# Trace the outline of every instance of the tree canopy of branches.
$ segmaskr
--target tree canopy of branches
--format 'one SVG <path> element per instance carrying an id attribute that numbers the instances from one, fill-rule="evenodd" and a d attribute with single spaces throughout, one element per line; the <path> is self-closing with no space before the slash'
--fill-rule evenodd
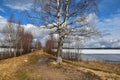
<path id="1" fill-rule="evenodd" d="M 97 8 L 97 4 L 96 0 L 35 0 L 34 10 L 35 14 L 33 16 L 29 15 L 30 17 L 30 18 L 35 19 L 41 22 L 38 22 L 42 24 L 42 25 L 46 25 L 47 28 L 56 28 L 56 30 L 55 32 L 59 35 L 58 42 L 57 53 L 58 57 L 60 57 L 62 52 L 62 48 L 64 40 L 67 37 L 72 36 L 74 37 L 76 35 L 84 37 L 88 37 L 95 36 L 100 33 L 90 24 L 90 23 L 86 21 L 86 19 L 89 13 L 94 12 L 95 12 Z M 50 24 L 53 26 L 48 26 Z M 29 12 L 27 13 L 29 14 Z"/>

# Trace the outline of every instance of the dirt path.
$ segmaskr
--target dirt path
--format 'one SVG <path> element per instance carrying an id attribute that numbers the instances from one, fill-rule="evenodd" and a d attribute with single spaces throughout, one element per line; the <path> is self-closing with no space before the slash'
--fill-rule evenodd
<path id="1" fill-rule="evenodd" d="M 43 52 L 44 56 L 41 56 L 38 61 L 39 65 L 42 65 L 41 69 L 48 70 L 46 71 L 41 72 L 40 70 L 40 74 L 41 73 L 47 74 L 49 71 L 49 75 L 47 76 L 48 78 L 51 77 L 52 79 L 53 80 L 53 79 L 57 80 L 55 79 L 60 80 L 101 80 L 100 77 L 96 76 L 96 75 L 91 73 L 91 71 L 89 74 L 89 71 L 86 71 L 86 72 L 82 70 L 79 70 L 75 68 L 71 68 L 73 67 L 69 66 L 69 63 L 68 65 L 64 65 L 64 61 L 63 64 L 59 65 L 56 63 L 56 61 L 55 57 L 52 56 L 48 54 L 44 54 Z M 43 75 L 43 79 L 46 79 L 44 77 L 46 76 Z"/>
<path id="2" fill-rule="evenodd" d="M 94 73 L 99 76 L 104 80 L 120 80 L 120 75 L 118 75 L 113 73 L 109 73 L 102 71 L 98 71 L 94 70 L 81 67 L 77 69 L 87 72 L 89 71 Z"/>
<path id="3" fill-rule="evenodd" d="M 114 73 L 104 72 L 106 71 L 102 71 L 98 70 L 100 71 L 96 70 L 95 70 L 83 67 L 76 66 L 73 64 L 68 63 L 70 64 L 67 63 L 67 65 L 69 65 L 69 66 L 77 69 L 78 70 L 85 72 L 91 72 L 100 77 L 101 77 L 102 80 L 120 80 L 120 75 Z M 66 65 L 66 64 L 65 64 L 65 65 Z"/>
<path id="4" fill-rule="evenodd" d="M 98 76 L 101 77 L 102 80 L 120 80 L 120 75 L 114 73 L 104 72 L 106 71 L 102 71 L 98 70 L 100 71 L 96 70 L 95 70 L 83 67 L 76 66 L 73 64 L 63 62 L 63 65 L 68 65 L 66 66 L 70 65 L 68 66 L 75 68 L 80 71 L 86 72 L 90 72 L 93 73 Z M 45 57 L 45 60 L 43 60 L 43 57 L 42 59 L 43 61 L 49 60 L 47 59 L 49 58 L 46 59 Z M 54 61 L 54 60 L 53 59 L 53 61 Z"/>
<path id="5" fill-rule="evenodd" d="M 120 75 L 114 73 L 110 73 L 108 72 L 95 70 L 83 67 L 81 67 L 73 65 L 73 64 L 65 63 L 65 66 L 67 64 L 67 66 L 70 65 L 68 66 L 73 67 L 80 71 L 82 71 L 86 73 L 86 72 L 90 72 L 93 73 L 98 76 L 101 77 L 102 80 L 120 80 Z M 56 64 L 54 60 L 52 60 L 47 57 L 48 58 L 43 58 L 39 59 L 39 62 L 43 62 L 41 63 L 48 61 L 53 61 L 54 63 L 55 64 Z M 64 66 L 64 61 L 63 64 Z"/>
<path id="6" fill-rule="evenodd" d="M 55 57 L 45 53 L 41 50 L 39 51 L 33 52 L 29 54 L 28 54 L 18 57 L 13 58 L 0 61 L 0 80 L 101 80 L 102 77 L 102 80 L 120 80 L 120 75 L 117 75 L 113 73 L 109 73 L 101 71 L 94 70 L 78 66 L 75 65 L 70 63 L 64 62 L 59 66 L 60 65 L 57 65 Z"/>

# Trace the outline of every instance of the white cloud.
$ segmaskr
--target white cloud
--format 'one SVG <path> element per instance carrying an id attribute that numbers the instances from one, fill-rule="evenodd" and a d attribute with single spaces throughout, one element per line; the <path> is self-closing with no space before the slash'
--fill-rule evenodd
<path id="1" fill-rule="evenodd" d="M 99 21 L 99 20 L 95 13 L 90 13 L 87 17 L 86 22 L 87 22 L 92 25 L 96 25 Z"/>
<path id="2" fill-rule="evenodd" d="M 102 31 L 106 30 L 107 32 L 108 30 L 108 33 L 112 34 L 107 37 L 105 36 L 107 38 L 113 38 L 111 39 L 119 38 L 120 30 L 120 11 L 119 13 L 112 15 L 110 16 L 112 17 L 106 18 L 98 22 L 97 27 Z"/>
<path id="3" fill-rule="evenodd" d="M 0 33 L 2 31 L 5 26 L 7 22 L 7 21 L 4 17 L 0 16 Z"/>
<path id="4" fill-rule="evenodd" d="M 107 39 L 102 39 L 98 41 L 89 42 L 88 41 L 86 45 L 85 43 L 85 47 L 92 48 L 109 48 L 107 47 L 112 48 L 120 48 L 120 39 L 113 39 L 105 40 Z"/>
<path id="5" fill-rule="evenodd" d="M 3 29 L 6 25 L 7 21 L 4 17 L 0 16 L 0 44 L 1 46 L 1 42 L 4 41 L 4 37 L 2 33 Z"/>
<path id="6" fill-rule="evenodd" d="M 98 30 L 99 29 L 102 33 L 100 34 L 103 34 L 103 36 L 100 40 L 98 39 L 97 39 L 93 41 L 88 41 L 87 45 L 86 43 L 85 46 L 86 47 L 110 47 L 115 48 L 116 47 L 120 47 L 120 10 L 118 10 L 116 14 L 111 15 L 109 18 L 105 18 L 101 20 L 102 19 L 98 18 L 95 14 L 89 14 L 88 19 L 88 23 L 89 21 L 92 22 L 90 21 L 96 22 L 96 26 Z M 104 37 L 104 33 L 105 34 L 108 33 L 110 34 L 106 36 L 106 34 Z"/>
<path id="7" fill-rule="evenodd" d="M 49 33 L 53 32 L 57 29 L 53 28 L 54 29 L 48 29 L 43 26 L 37 27 L 39 26 L 35 26 L 31 24 L 26 24 L 28 25 L 23 25 L 26 31 L 30 31 L 33 35 L 35 39 L 36 38 L 39 39 L 42 43 L 44 45 L 46 41 L 50 36 L 49 37 Z"/>
<path id="8" fill-rule="evenodd" d="M 100 41 L 100 37 L 99 39 L 94 39 L 96 40 L 92 41 L 91 40 L 87 42 L 89 43 L 85 44 L 85 47 L 114 47 L 112 48 L 116 47 L 120 47 L 120 13 L 118 10 L 117 13 L 113 15 L 112 14 L 109 18 L 105 18 L 101 20 L 100 21 L 100 17 L 99 19 L 95 14 L 89 14 L 88 19 L 88 21 L 92 22 L 90 21 L 96 22 L 96 26 L 98 30 L 99 29 L 100 32 L 101 30 L 101 33 L 103 36 Z M 109 35 L 103 35 L 107 33 Z"/>
<path id="9" fill-rule="evenodd" d="M 33 24 L 26 24 L 28 25 L 23 25 L 26 31 L 28 31 L 32 32 L 32 33 L 35 37 L 39 37 L 49 34 L 50 32 L 54 32 L 55 30 L 55 28 L 51 29 L 48 29 L 41 26 L 40 27 L 32 25 Z"/>
<path id="10" fill-rule="evenodd" d="M 81 16 L 77 18 L 77 22 L 83 24 L 89 23 L 87 24 L 94 26 L 99 22 L 99 20 L 95 13 L 90 13 L 89 15 L 85 16 Z"/>
<path id="11" fill-rule="evenodd" d="M 105 25 L 108 25 L 105 27 L 116 27 L 120 26 L 120 14 L 115 14 L 117 15 L 114 15 L 107 19 L 105 19 L 101 22 Z"/>
<path id="12" fill-rule="evenodd" d="M 7 6 L 13 9 L 24 11 L 25 10 L 30 10 L 32 8 L 33 2 L 35 0 L 15 0 L 17 1 L 12 2 L 14 1 L 8 2 L 10 1 L 6 2 L 5 1 L 5 6 Z"/>
<path id="13" fill-rule="evenodd" d="M 22 11 L 31 9 L 32 5 L 31 3 L 28 4 L 24 4 L 24 5 L 20 3 L 14 5 L 8 4 L 5 5 L 13 9 L 21 10 Z"/>
<path id="14" fill-rule="evenodd" d="M 4 37 L 2 33 L 3 29 L 6 25 L 7 21 L 4 17 L 0 16 L 0 44 L 1 46 L 1 42 L 4 41 Z"/>

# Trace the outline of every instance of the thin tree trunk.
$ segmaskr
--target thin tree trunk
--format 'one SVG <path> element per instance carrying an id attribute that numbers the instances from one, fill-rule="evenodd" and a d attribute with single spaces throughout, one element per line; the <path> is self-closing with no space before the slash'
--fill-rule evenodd
<path id="1" fill-rule="evenodd" d="M 9 57 L 11 57 L 11 41 L 9 41 Z"/>
<path id="2" fill-rule="evenodd" d="M 63 40 L 65 38 L 60 37 L 58 42 L 57 55 L 57 62 L 60 64 L 62 61 L 62 57 L 61 56 L 62 52 Z"/>
<path id="3" fill-rule="evenodd" d="M 30 52 L 30 40 L 28 40 L 28 52 Z"/>
<path id="4" fill-rule="evenodd" d="M 14 57 L 16 57 L 18 52 L 18 46 L 17 45 L 18 45 L 16 41 L 16 46 L 14 53 Z"/>
<path id="5" fill-rule="evenodd" d="M 23 44 L 21 40 L 21 44 L 20 47 L 21 45 L 20 50 L 20 55 L 22 55 L 23 45 Z"/>

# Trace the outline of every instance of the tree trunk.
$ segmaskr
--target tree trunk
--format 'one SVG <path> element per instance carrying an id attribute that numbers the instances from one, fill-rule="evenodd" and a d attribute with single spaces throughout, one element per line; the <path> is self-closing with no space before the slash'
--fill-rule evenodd
<path id="1" fill-rule="evenodd" d="M 62 56 L 61 58 L 62 50 L 63 42 L 64 38 L 63 37 L 59 37 L 58 45 L 57 52 L 57 63 L 59 63 L 59 65 L 62 61 Z"/>
<path id="2" fill-rule="evenodd" d="M 16 57 L 18 52 L 18 48 L 16 43 L 16 48 L 13 49 L 15 49 L 14 53 L 14 57 Z"/>
<path id="3" fill-rule="evenodd" d="M 9 41 L 9 57 L 11 57 L 11 41 Z"/>
<path id="4" fill-rule="evenodd" d="M 27 51 L 29 54 L 30 50 L 30 40 L 28 38 L 28 49 Z"/>
<path id="5" fill-rule="evenodd" d="M 21 40 L 20 49 L 19 48 L 20 52 L 20 55 L 22 55 L 23 51 L 23 44 Z"/>
<path id="6" fill-rule="evenodd" d="M 58 28 L 59 38 L 57 52 L 57 62 L 60 64 L 62 61 L 62 56 L 61 58 L 63 44 L 63 41 L 65 37 L 65 34 L 62 34 L 66 32 L 63 32 L 63 28 L 61 28 L 61 12 L 60 8 L 61 10 L 60 5 L 60 0 L 57 0 L 57 10 L 58 14 L 57 12 L 58 24 Z M 66 6 L 65 13 L 66 11 L 65 17 L 63 22 L 63 26 L 66 27 L 67 27 L 68 11 L 68 4 L 69 0 L 66 0 Z"/>
<path id="7" fill-rule="evenodd" d="M 62 61 L 61 55 L 63 42 L 61 35 L 61 32 L 59 31 L 61 26 L 60 24 L 61 22 L 60 16 L 61 18 L 60 7 L 60 0 L 57 0 L 57 17 L 58 21 L 57 25 L 58 23 L 58 28 L 59 38 L 57 52 L 57 63 L 59 63 L 59 65 Z"/>
<path id="8" fill-rule="evenodd" d="M 14 57 L 16 57 L 18 52 L 18 41 L 16 37 L 16 41 L 14 45 L 15 45 L 14 52 Z"/>

